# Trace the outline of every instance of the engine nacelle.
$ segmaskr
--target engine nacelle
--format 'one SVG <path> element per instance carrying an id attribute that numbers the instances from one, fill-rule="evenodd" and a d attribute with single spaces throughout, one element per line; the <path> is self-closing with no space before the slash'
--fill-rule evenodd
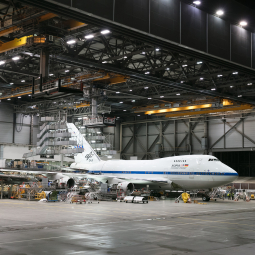
<path id="1" fill-rule="evenodd" d="M 120 182 L 122 183 L 118 183 L 117 188 L 118 189 L 122 189 L 124 192 L 129 191 L 132 193 L 134 190 L 134 185 L 133 183 L 125 182 Z"/>
<path id="2" fill-rule="evenodd" d="M 66 177 L 68 178 L 62 178 L 58 180 L 59 186 L 63 188 L 67 188 L 69 189 L 73 187 L 74 187 L 75 183 L 75 180 L 72 178 Z"/>

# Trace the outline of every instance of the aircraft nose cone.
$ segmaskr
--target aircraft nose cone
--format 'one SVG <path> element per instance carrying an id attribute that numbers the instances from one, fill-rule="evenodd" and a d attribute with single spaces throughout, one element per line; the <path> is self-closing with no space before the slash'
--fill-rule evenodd
<path id="1" fill-rule="evenodd" d="M 230 173 L 229 178 L 231 181 L 232 182 L 236 180 L 239 176 L 238 174 L 234 169 L 230 168 L 229 171 Z"/>

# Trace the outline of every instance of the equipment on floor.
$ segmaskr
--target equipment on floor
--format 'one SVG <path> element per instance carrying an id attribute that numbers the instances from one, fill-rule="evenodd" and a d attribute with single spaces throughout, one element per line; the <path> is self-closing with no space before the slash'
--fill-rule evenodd
<path id="1" fill-rule="evenodd" d="M 191 195 L 185 192 L 183 193 L 182 194 L 182 198 L 184 203 L 190 203 L 191 201 L 190 196 Z"/>

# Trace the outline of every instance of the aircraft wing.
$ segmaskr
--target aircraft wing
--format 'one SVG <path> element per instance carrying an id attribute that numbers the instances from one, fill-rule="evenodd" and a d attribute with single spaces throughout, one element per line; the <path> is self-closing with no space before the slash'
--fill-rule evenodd
<path id="1" fill-rule="evenodd" d="M 108 180 L 113 179 L 118 180 L 121 182 L 130 182 L 136 184 L 157 184 L 155 183 L 161 184 L 165 184 L 170 183 L 172 182 L 165 178 L 136 178 L 120 177 L 107 175 L 93 174 L 74 174 L 77 176 L 94 179 L 98 181 L 105 182 Z M 63 173 L 64 175 L 73 176 L 73 174 L 67 173 Z"/>

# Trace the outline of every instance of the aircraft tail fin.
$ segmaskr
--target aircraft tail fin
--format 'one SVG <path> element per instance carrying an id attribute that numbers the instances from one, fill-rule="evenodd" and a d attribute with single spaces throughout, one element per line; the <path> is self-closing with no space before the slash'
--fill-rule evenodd
<path id="1" fill-rule="evenodd" d="M 96 163 L 97 163 L 102 160 L 99 157 L 90 145 L 79 131 L 76 126 L 72 123 L 67 123 L 68 128 L 71 133 L 72 131 L 72 138 L 76 140 L 77 140 L 77 146 L 84 149 L 85 150 L 81 153 L 77 154 L 77 156 L 75 156 L 75 163 L 82 163 L 86 164 L 91 163 L 89 164 Z"/>

